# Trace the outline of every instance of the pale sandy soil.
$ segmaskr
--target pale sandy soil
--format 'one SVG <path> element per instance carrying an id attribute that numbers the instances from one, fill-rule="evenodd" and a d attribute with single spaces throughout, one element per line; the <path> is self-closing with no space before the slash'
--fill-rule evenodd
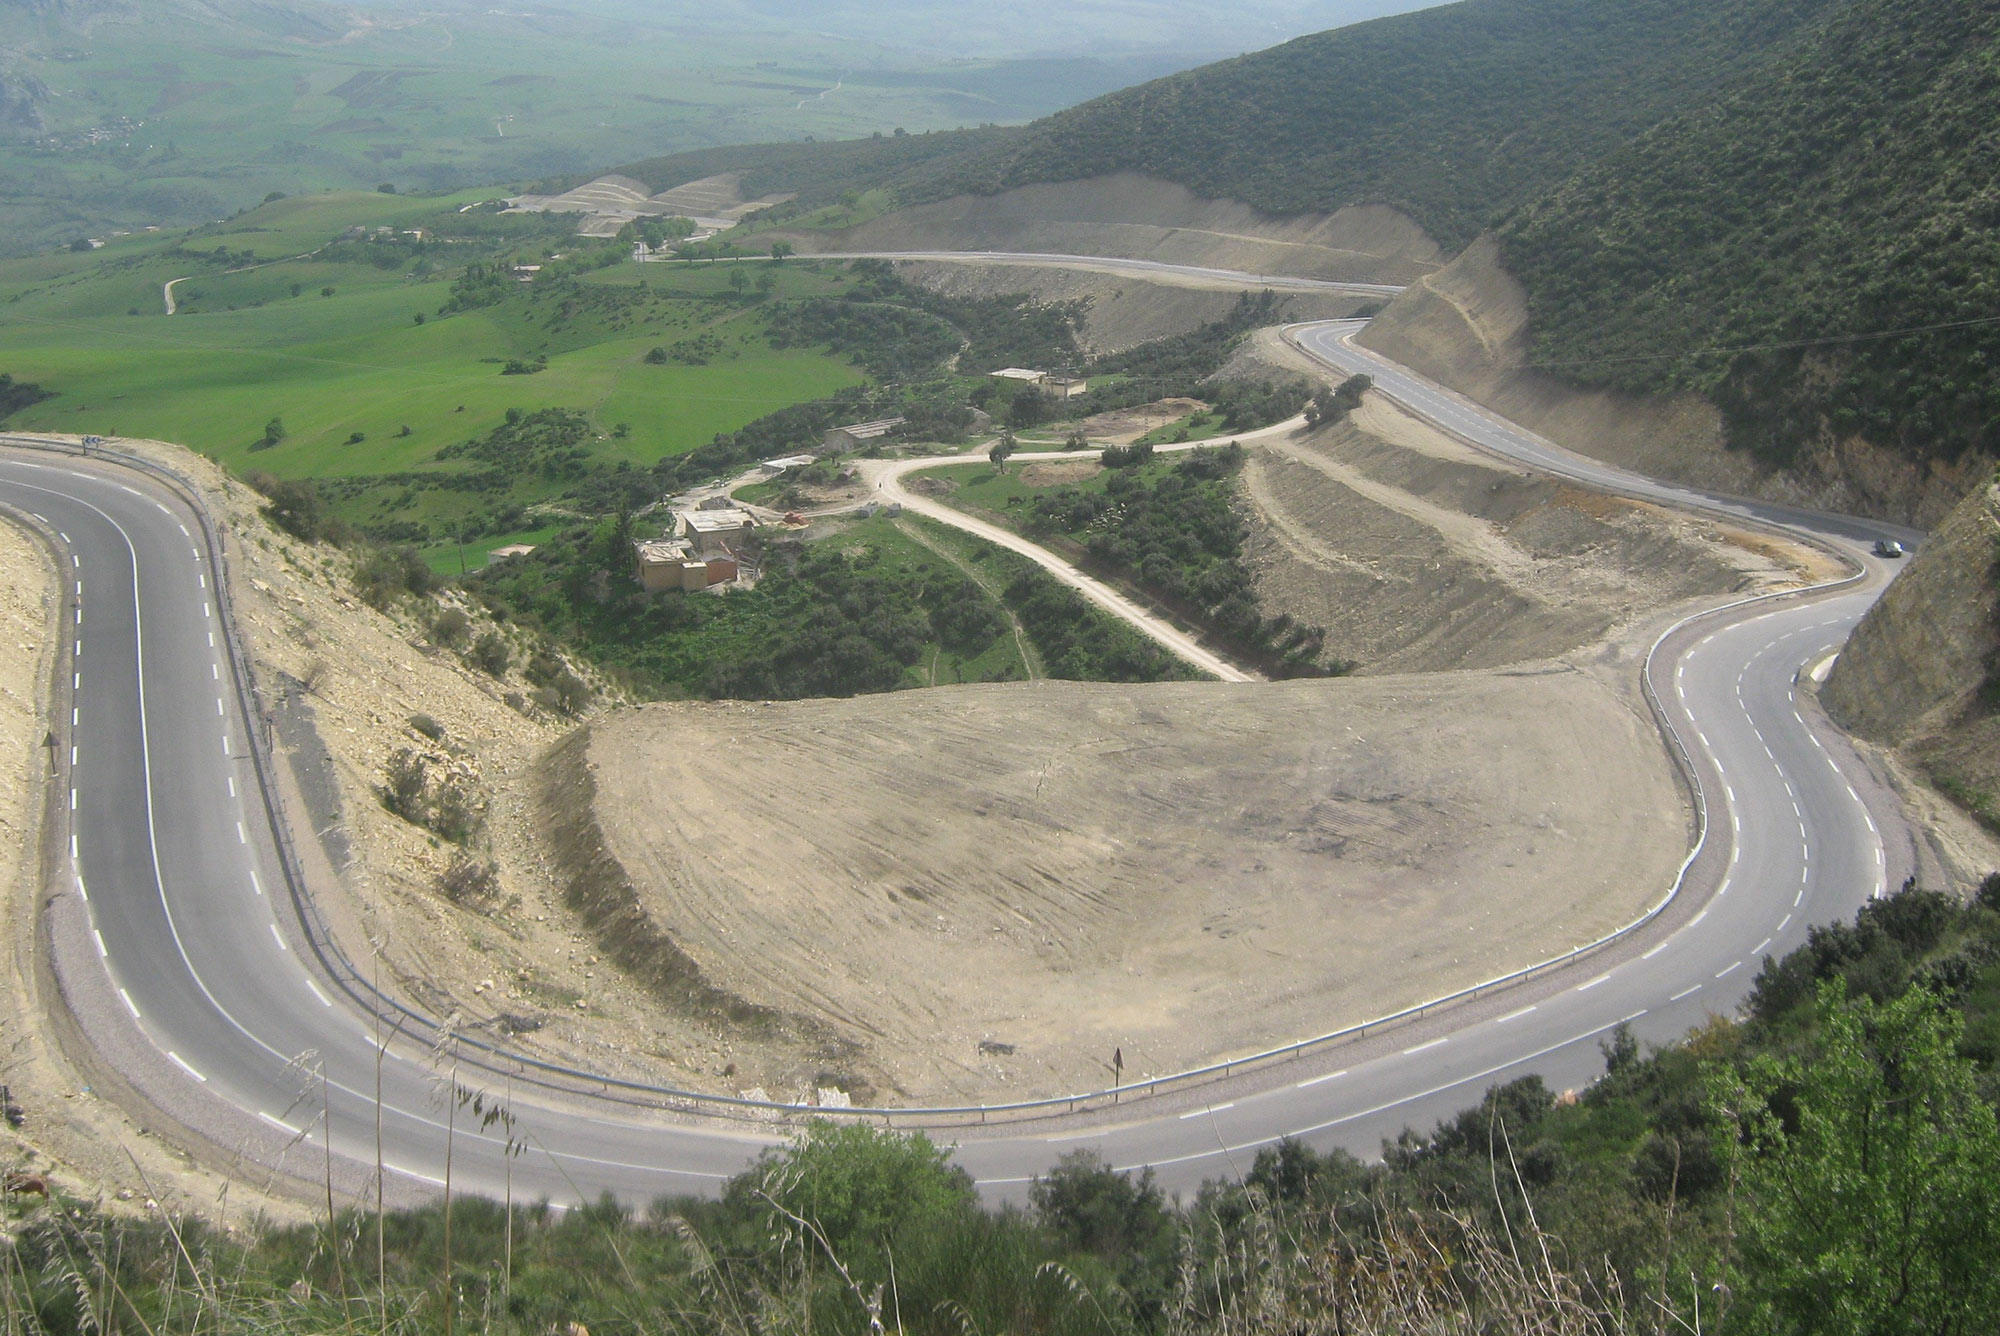
<path id="1" fill-rule="evenodd" d="M 810 1018 L 863 1096 L 925 1099 L 1018 1097 L 1094 1087 L 1113 1048 L 1123 1048 L 1128 1073 L 1165 1072 L 1335 1028 L 1568 949 L 1628 920 L 1668 884 L 1685 846 L 1683 802 L 1649 723 L 1615 691 L 1563 664 L 1530 671 L 1226 686 L 1041 683 L 937 690 L 847 701 L 661 705 L 617 713 L 593 725 L 590 754 L 600 825 L 647 913 L 699 969 L 704 986 L 780 1017 Z"/>
<path id="2" fill-rule="evenodd" d="M 1087 352 L 1097 356 L 1120 352 L 1147 341 L 1190 331 L 1202 324 L 1227 318 L 1243 295 L 1244 284 L 1172 275 L 1149 276 L 1018 264 L 983 264 L 967 261 L 900 262 L 897 269 L 907 280 L 950 295 L 979 296 L 1026 294 L 1044 303 L 1085 301 L 1080 338 Z M 1379 297 L 1324 293 L 1279 292 L 1271 315 L 1274 323 L 1351 317 L 1362 309 L 1382 305 Z"/>
<path id="3" fill-rule="evenodd" d="M 1795 584 L 1817 567 L 1812 553 L 1651 506 L 1590 492 L 1518 470 L 1471 449 L 1380 398 L 1369 398 L 1346 424 L 1268 442 L 1251 454 L 1243 475 L 1250 539 L 1245 552 L 1265 608 L 1328 629 L 1322 659 L 1347 661 L 1366 673 L 1491 667 L 1567 652 L 1608 635 L 1619 625 L 1688 598 Z"/>
<path id="4" fill-rule="evenodd" d="M 1081 420 L 1079 428 L 1093 445 L 1129 445 L 1148 433 L 1191 413 L 1204 410 L 1207 406 L 1203 401 L 1187 398 L 1168 398 L 1148 404 L 1091 415 Z"/>
<path id="5" fill-rule="evenodd" d="M 1332 215 L 1276 219 L 1240 203 L 1199 199 L 1181 186 L 1129 172 L 1088 180 L 1024 187 L 995 195 L 961 197 L 898 211 L 845 231 L 789 234 L 802 251 L 978 250 L 1080 254 L 1140 258 L 1167 263 L 1358 282 L 1407 283 L 1436 269 L 1446 257 L 1416 223 L 1387 205 L 1346 207 Z"/>

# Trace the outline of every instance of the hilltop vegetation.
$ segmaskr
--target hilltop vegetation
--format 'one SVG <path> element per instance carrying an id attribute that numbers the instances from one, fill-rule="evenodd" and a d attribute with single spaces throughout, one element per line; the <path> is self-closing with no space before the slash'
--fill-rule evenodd
<path id="1" fill-rule="evenodd" d="M 1732 440 L 1781 465 L 1822 438 L 1859 435 L 1917 461 L 2000 449 L 2000 193 L 2000 12 L 1969 0 L 1858 0 L 1720 102 L 1674 117 L 1510 220 L 1499 232 L 1507 265 L 1529 289 L 1536 360 L 1574 382 L 1645 392 L 1690 389 L 1706 394 L 1726 412 Z M 1922 331 L 1889 338 L 1848 338 L 1898 329 Z"/>
<path id="2" fill-rule="evenodd" d="M 659 185 L 727 168 L 747 170 L 752 189 L 800 192 L 799 209 L 832 203 L 844 189 L 885 188 L 902 204 L 1133 171 L 1174 181 L 1207 198 L 1238 200 L 1277 215 L 1333 211 L 1345 205 L 1384 202 L 1406 211 L 1447 247 L 1461 246 L 1497 218 L 1675 111 L 1699 105 L 1842 0 L 1469 0 L 1342 28 L 1112 93 L 1016 130 L 808 148 L 773 146 L 633 164 L 620 170 Z"/>

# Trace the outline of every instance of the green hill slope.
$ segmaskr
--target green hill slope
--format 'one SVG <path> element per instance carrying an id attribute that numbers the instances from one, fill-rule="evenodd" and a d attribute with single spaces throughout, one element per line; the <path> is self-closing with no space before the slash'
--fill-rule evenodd
<path id="1" fill-rule="evenodd" d="M 1838 0 L 1467 0 L 1463 3 L 1322 33 L 1115 93 L 1038 122 L 1005 150 L 968 165 L 950 184 L 983 191 L 1132 170 L 1173 180 L 1206 197 L 1242 200 L 1274 213 L 1329 212 L 1347 203 L 1386 202 L 1404 209 L 1450 249 L 1465 243 L 1500 213 L 1554 185 L 1583 163 L 1727 84 Z"/>
<path id="2" fill-rule="evenodd" d="M 1917 460 L 2000 448 L 2000 148 L 2000 11 L 1982 0 L 1857 0 L 1810 39 L 1716 105 L 1674 118 L 1581 174 L 1507 224 L 1500 233 L 1506 265 L 1528 287 L 1536 356 L 1569 380 L 1645 392 L 1694 388 L 1724 408 L 1732 440 L 1781 465 L 1820 437 L 1859 435 Z M 1852 335 L 1935 326 L 1957 326 L 1888 339 Z"/>
<path id="3" fill-rule="evenodd" d="M 1846 0 L 1467 0 L 1455 4 L 1336 29 L 1122 90 L 1017 129 L 996 129 L 839 144 L 766 145 L 650 160 L 617 169 L 661 188 L 721 170 L 747 170 L 746 187 L 758 193 L 798 191 L 804 204 L 823 203 L 844 188 L 887 187 L 904 205 L 1131 171 L 1171 180 L 1206 198 L 1239 200 L 1278 215 L 1329 211 L 1355 203 L 1391 203 L 1412 216 L 1449 249 L 1464 244 L 1501 214 L 1555 186 L 1577 168 L 1726 86 Z"/>

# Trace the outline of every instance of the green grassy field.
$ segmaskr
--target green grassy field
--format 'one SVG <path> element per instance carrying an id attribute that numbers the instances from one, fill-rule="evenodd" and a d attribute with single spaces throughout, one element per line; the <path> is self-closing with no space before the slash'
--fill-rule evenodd
<path id="1" fill-rule="evenodd" d="M 390 184 L 419 191 L 582 174 L 641 157 L 728 144 L 846 138 L 1028 119 L 1155 72 L 1129 65 L 1072 60 L 954 60 L 760 18 L 739 8 L 666 17 L 638 6 L 620 14 L 457 6 L 409 12 L 347 10 L 303 0 L 211 5 L 158 0 L 95 23 L 90 0 L 72 0 L 72 11 L 9 13 L 0 5 L 0 45 L 48 94 L 36 103 L 44 127 L 25 138 L 0 141 L 0 255 L 151 223 L 181 227 L 218 218 L 281 190 L 289 194 Z"/>
<path id="2" fill-rule="evenodd" d="M 1017 454 L 1003 473 L 985 461 L 923 470 L 912 477 L 947 479 L 957 484 L 956 489 L 942 499 L 957 508 L 988 512 L 1005 520 L 1043 496 L 1062 491 L 1102 492 L 1111 472 L 1102 469 L 1082 479 L 1064 483 L 1030 484 L 1024 477 L 1024 468 L 1034 462 Z"/>
<path id="3" fill-rule="evenodd" d="M 305 256 L 353 226 L 400 226 L 462 202 L 463 196 L 420 201 L 368 192 L 282 200 L 194 238 L 137 237 L 89 254 L 41 255 L 0 264 L 0 367 L 55 394 L 12 419 L 17 428 L 152 437 L 184 443 L 239 471 L 254 468 L 283 477 L 347 478 L 435 469 L 438 449 L 489 432 L 512 409 L 563 407 L 583 411 L 597 432 L 596 456 L 645 466 L 782 407 L 859 383 L 862 376 L 844 361 L 806 350 L 775 351 L 762 339 L 759 307 L 730 289 L 731 264 L 619 266 L 585 275 L 585 297 L 601 289 L 602 303 L 510 292 L 497 304 L 448 316 L 437 314 L 451 296 L 449 246 L 429 273 L 326 258 L 262 260 L 238 273 L 186 252 L 222 248 L 237 257 Z M 774 280 L 774 298 L 836 292 L 846 277 L 796 264 L 753 267 Z M 648 363 L 648 352 L 705 337 L 708 364 Z M 180 314 L 165 316 L 162 285 L 183 276 Z M 506 362 L 541 358 L 547 367 L 533 375 L 502 375 Z M 286 430 L 279 444 L 263 448 L 266 424 L 277 418 Z"/>

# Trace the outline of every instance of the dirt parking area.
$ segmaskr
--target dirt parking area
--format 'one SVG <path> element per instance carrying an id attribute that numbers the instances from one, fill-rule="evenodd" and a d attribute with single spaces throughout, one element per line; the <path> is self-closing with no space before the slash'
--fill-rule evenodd
<path id="1" fill-rule="evenodd" d="M 1129 408 L 1092 415 L 1082 420 L 1078 427 L 1093 445 L 1128 445 L 1150 432 L 1188 415 L 1206 410 L 1208 405 L 1196 399 L 1175 397 Z"/>
<path id="2" fill-rule="evenodd" d="M 1165 1072 L 1303 1037 L 1447 991 L 1584 942 L 1629 919 L 1668 884 L 1685 846 L 1682 798 L 1649 724 L 1619 694 L 1585 673 L 1556 664 L 1529 671 L 1225 686 L 1044 683 L 945 689 L 847 701 L 656 705 L 619 713 L 593 724 L 589 754 L 597 822 L 649 925 L 671 940 L 708 996 L 778 1028 L 811 1025 L 831 1066 L 813 1072 L 764 1055 L 747 1029 L 731 1040 L 737 1088 L 843 1083 L 867 1099 L 972 1100 L 1054 1094 L 1101 1084 L 1113 1048 L 1122 1048 L 1128 1075 Z"/>

